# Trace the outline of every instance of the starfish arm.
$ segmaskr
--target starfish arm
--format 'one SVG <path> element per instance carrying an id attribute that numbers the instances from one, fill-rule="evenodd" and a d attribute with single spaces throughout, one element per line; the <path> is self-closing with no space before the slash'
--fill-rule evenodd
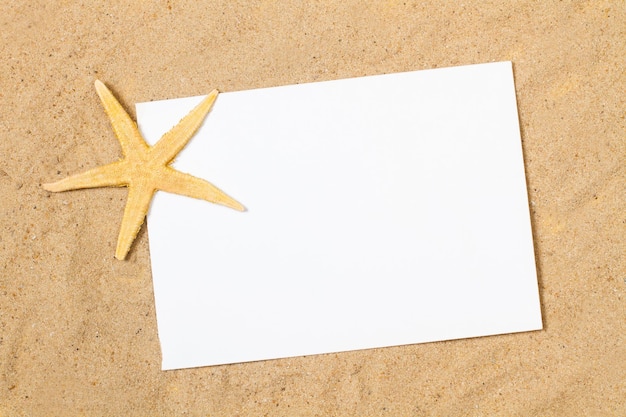
<path id="1" fill-rule="evenodd" d="M 108 186 L 124 186 L 128 184 L 128 180 L 126 177 L 126 171 L 124 168 L 124 161 L 120 161 L 92 169 L 85 172 L 68 177 L 53 183 L 48 183 L 41 185 L 45 190 L 53 192 L 58 192 L 77 189 L 103 187 Z"/>
<path id="2" fill-rule="evenodd" d="M 112 127 L 117 138 L 122 148 L 123 154 L 127 156 L 139 153 L 145 153 L 149 148 L 145 141 L 141 135 L 136 124 L 130 117 L 108 88 L 100 81 L 96 79 L 95 84 L 96 90 L 101 100 L 103 106 L 111 122 Z"/>
<path id="3" fill-rule="evenodd" d="M 164 134 L 160 140 L 152 148 L 151 152 L 156 161 L 165 165 L 172 161 L 175 157 L 185 146 L 201 125 L 212 106 L 218 94 L 218 90 L 213 90 L 208 96 L 189 113 L 175 126 L 171 130 Z"/>
<path id="4" fill-rule="evenodd" d="M 148 210 L 155 190 L 151 187 L 142 184 L 137 186 L 130 186 L 117 244 L 115 257 L 120 260 L 124 260 L 144 221 Z"/>
<path id="5" fill-rule="evenodd" d="M 245 211 L 245 207 L 209 182 L 199 178 L 180 172 L 166 166 L 165 175 L 160 176 L 157 186 L 159 190 L 203 200 L 218 204 L 240 211 Z"/>

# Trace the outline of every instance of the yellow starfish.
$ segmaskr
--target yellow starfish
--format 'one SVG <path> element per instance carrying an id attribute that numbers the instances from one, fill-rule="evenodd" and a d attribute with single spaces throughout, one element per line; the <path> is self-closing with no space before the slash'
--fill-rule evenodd
<path id="1" fill-rule="evenodd" d="M 159 190 L 205 200 L 232 208 L 244 212 L 244 207 L 209 182 L 175 170 L 169 166 L 177 154 L 181 151 L 198 129 L 211 108 L 218 94 L 217 90 L 212 91 L 209 95 L 153 146 L 149 146 L 142 137 L 137 126 L 113 95 L 102 82 L 96 80 L 95 87 L 121 146 L 125 158 L 121 160 L 43 186 L 47 191 L 56 192 L 86 188 L 113 186 L 127 186 L 129 191 L 118 240 L 115 257 L 121 260 L 125 258 L 145 218 L 154 193 Z"/>

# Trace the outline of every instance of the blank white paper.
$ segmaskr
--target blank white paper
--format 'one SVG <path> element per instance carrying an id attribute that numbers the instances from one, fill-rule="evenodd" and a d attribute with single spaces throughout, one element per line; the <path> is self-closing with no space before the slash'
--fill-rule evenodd
<path id="1" fill-rule="evenodd" d="M 234 92 L 221 93 L 200 130 L 173 164 L 176 169 L 210 181 L 248 208 L 242 213 L 207 202 L 161 192 L 156 194 L 148 218 L 149 243 L 163 369 L 174 369 L 336 352 L 542 329 L 532 236 L 511 62 L 493 63 Z M 192 97 L 137 104 L 137 120 L 145 139 L 152 145 L 204 97 Z"/>

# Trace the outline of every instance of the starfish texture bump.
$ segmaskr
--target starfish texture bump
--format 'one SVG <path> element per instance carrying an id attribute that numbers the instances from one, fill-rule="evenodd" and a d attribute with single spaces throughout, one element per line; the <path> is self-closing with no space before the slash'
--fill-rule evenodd
<path id="1" fill-rule="evenodd" d="M 71 176 L 56 182 L 42 185 L 45 190 L 56 192 L 78 189 L 113 186 L 127 186 L 129 191 L 118 240 L 115 257 L 121 260 L 125 258 L 145 218 L 154 193 L 159 190 L 205 200 L 240 211 L 245 211 L 243 206 L 207 181 L 175 170 L 169 165 L 195 133 L 210 110 L 218 94 L 217 90 L 213 91 L 175 126 L 169 131 L 153 146 L 149 146 L 142 137 L 136 124 L 105 85 L 97 79 L 95 87 L 121 146 L 124 159 Z"/>

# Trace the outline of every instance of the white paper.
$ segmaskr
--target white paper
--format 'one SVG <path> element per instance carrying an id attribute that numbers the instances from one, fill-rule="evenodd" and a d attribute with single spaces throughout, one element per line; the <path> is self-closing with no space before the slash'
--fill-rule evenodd
<path id="1" fill-rule="evenodd" d="M 211 182 L 247 207 L 243 213 L 203 201 L 157 192 L 147 220 L 163 370 L 325 353 L 535 330 L 542 327 L 521 144 L 511 62 L 476 65 L 244 91 L 220 94 L 204 124 L 172 166 Z M 154 143 L 201 100 L 202 96 L 137 104 L 137 121 L 148 142 Z"/>

